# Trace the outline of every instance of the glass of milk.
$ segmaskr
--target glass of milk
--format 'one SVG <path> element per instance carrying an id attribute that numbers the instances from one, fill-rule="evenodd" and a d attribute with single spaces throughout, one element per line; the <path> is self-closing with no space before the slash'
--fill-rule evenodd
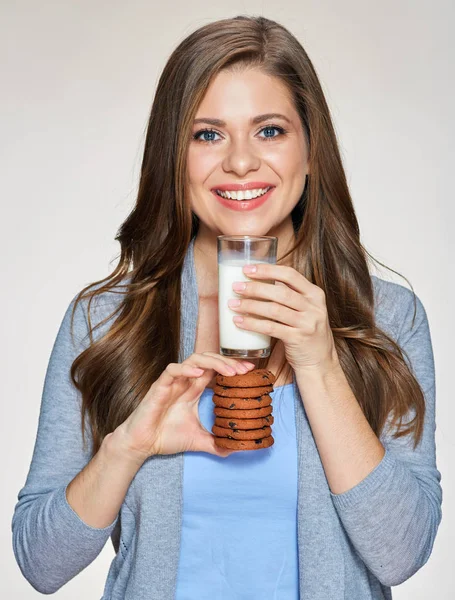
<path id="1" fill-rule="evenodd" d="M 271 336 L 248 330 L 243 330 L 237 326 L 233 320 L 233 316 L 240 314 L 228 306 L 228 299 L 248 297 L 237 293 L 232 288 L 232 283 L 242 281 L 248 282 L 254 279 L 243 274 L 243 266 L 247 264 L 272 263 L 276 265 L 278 237 L 268 236 L 231 236 L 223 235 L 217 237 L 218 273 L 219 294 L 218 299 L 219 325 L 220 355 L 242 358 L 260 358 L 270 356 Z M 268 280 L 265 282 L 275 284 L 275 280 Z M 260 319 L 258 314 L 253 317 Z"/>

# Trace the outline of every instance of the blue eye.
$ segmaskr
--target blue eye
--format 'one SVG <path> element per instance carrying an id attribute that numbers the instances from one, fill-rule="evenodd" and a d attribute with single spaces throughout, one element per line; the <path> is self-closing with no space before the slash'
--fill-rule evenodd
<path id="1" fill-rule="evenodd" d="M 205 139 L 201 136 L 209 135 L 211 136 L 216 135 L 220 135 L 215 130 L 207 128 L 199 131 L 192 136 L 193 140 L 204 143 L 213 143 L 219 141 L 212 138 L 210 139 Z M 275 130 L 278 131 L 278 135 L 267 135 L 264 137 L 262 137 L 262 140 L 269 141 L 288 133 L 281 127 L 269 125 L 262 128 L 259 133 L 266 131 L 271 131 Z"/>
<path id="2" fill-rule="evenodd" d="M 279 132 L 279 135 L 270 136 L 266 136 L 265 139 L 272 139 L 278 137 L 286 132 L 285 131 L 283 128 L 275 126 L 270 125 L 265 127 L 260 131 L 271 131 L 275 130 Z"/>
<path id="3" fill-rule="evenodd" d="M 195 134 L 194 134 L 193 138 L 194 140 L 203 142 L 210 143 L 217 140 L 209 139 L 201 139 L 199 136 L 207 134 L 211 134 L 220 135 L 217 132 L 211 129 L 203 129 L 205 130 L 201 130 Z"/>

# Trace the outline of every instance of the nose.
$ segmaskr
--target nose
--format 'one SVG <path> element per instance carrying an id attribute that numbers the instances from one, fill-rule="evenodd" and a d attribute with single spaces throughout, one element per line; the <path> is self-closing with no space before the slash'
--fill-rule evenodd
<path id="1" fill-rule="evenodd" d="M 242 177 L 251 170 L 256 171 L 260 169 L 260 158 L 251 145 L 248 140 L 238 138 L 232 140 L 227 149 L 226 154 L 223 160 L 222 167 L 225 172 L 233 172 Z"/>

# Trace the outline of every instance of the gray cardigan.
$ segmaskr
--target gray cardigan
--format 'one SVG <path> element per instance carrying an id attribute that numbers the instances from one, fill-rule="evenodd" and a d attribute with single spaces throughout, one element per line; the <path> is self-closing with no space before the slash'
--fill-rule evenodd
<path id="1" fill-rule="evenodd" d="M 375 312 L 378 325 L 391 335 L 406 352 L 426 397 L 426 414 L 423 438 L 415 452 L 408 438 L 380 437 L 386 452 L 380 464 L 353 488 L 341 494 L 331 494 L 294 376 L 294 391 L 298 454 L 298 531 L 300 600 L 391 599 L 390 586 L 398 585 L 413 575 L 429 558 L 441 518 L 442 493 L 435 449 L 435 382 L 433 353 L 427 317 L 421 301 L 417 298 L 417 316 L 411 329 L 414 308 L 412 292 L 403 286 L 372 276 L 375 294 Z M 170 600 L 174 598 L 178 562 L 182 512 L 183 454 L 156 456 L 147 459 L 131 483 L 117 518 L 109 527 L 98 529 L 85 524 L 67 503 L 65 492 L 68 484 L 90 459 L 83 451 L 80 429 L 80 396 L 68 377 L 71 363 L 88 343 L 86 305 L 76 311 L 73 339 L 69 327 L 74 297 L 64 316 L 53 347 L 45 377 L 37 435 L 31 464 L 24 487 L 20 490 L 12 521 L 13 547 L 17 562 L 24 576 L 34 588 L 45 594 L 52 594 L 96 559 L 110 536 L 116 553 L 109 570 L 102 600 Z M 187 252 L 182 273 L 182 314 L 180 362 L 193 352 L 198 311 L 198 295 L 192 241 Z M 93 322 L 100 321 L 111 312 L 120 296 L 110 293 L 98 300 L 91 316 Z M 110 325 L 110 320 L 95 332 L 95 339 L 103 334 Z M 255 592 L 246 590 L 244 598 L 250 599 Z"/>

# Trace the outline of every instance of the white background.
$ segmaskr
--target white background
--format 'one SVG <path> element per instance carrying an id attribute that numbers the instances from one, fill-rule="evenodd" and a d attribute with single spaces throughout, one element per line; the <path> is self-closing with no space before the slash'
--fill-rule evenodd
<path id="1" fill-rule="evenodd" d="M 174 2 L 161 8 L 152 1 L 81 0 L 59 1 L 4 0 L 1 7 L 1 134 L 2 282 L 1 306 L 3 337 L 1 348 L 3 417 L 1 421 L 0 449 L 5 467 L 0 515 L 2 597 L 26 600 L 40 596 L 20 574 L 12 551 L 11 520 L 18 493 L 27 475 L 37 428 L 41 392 L 50 351 L 68 302 L 83 286 L 110 273 L 121 249 L 113 237 L 135 200 L 146 123 L 158 77 L 173 48 L 186 36 L 204 23 L 238 14 L 262 14 L 287 26 L 306 49 L 318 73 L 332 113 L 365 247 L 379 260 L 408 277 L 425 307 L 430 321 L 437 375 L 437 455 L 444 493 L 443 518 L 430 561 L 413 577 L 393 590 L 394 600 L 452 599 L 454 519 L 454 479 L 448 467 L 454 452 L 453 411 L 453 238 L 448 237 L 454 223 L 454 42 L 451 28 L 455 18 L 455 4 L 447 0 L 382 0 L 331 0 L 267 2 Z M 114 550 L 109 540 L 98 559 L 54 595 L 58 599 L 100 598 Z M 383 269 L 382 276 L 407 286 L 405 281 Z"/>

